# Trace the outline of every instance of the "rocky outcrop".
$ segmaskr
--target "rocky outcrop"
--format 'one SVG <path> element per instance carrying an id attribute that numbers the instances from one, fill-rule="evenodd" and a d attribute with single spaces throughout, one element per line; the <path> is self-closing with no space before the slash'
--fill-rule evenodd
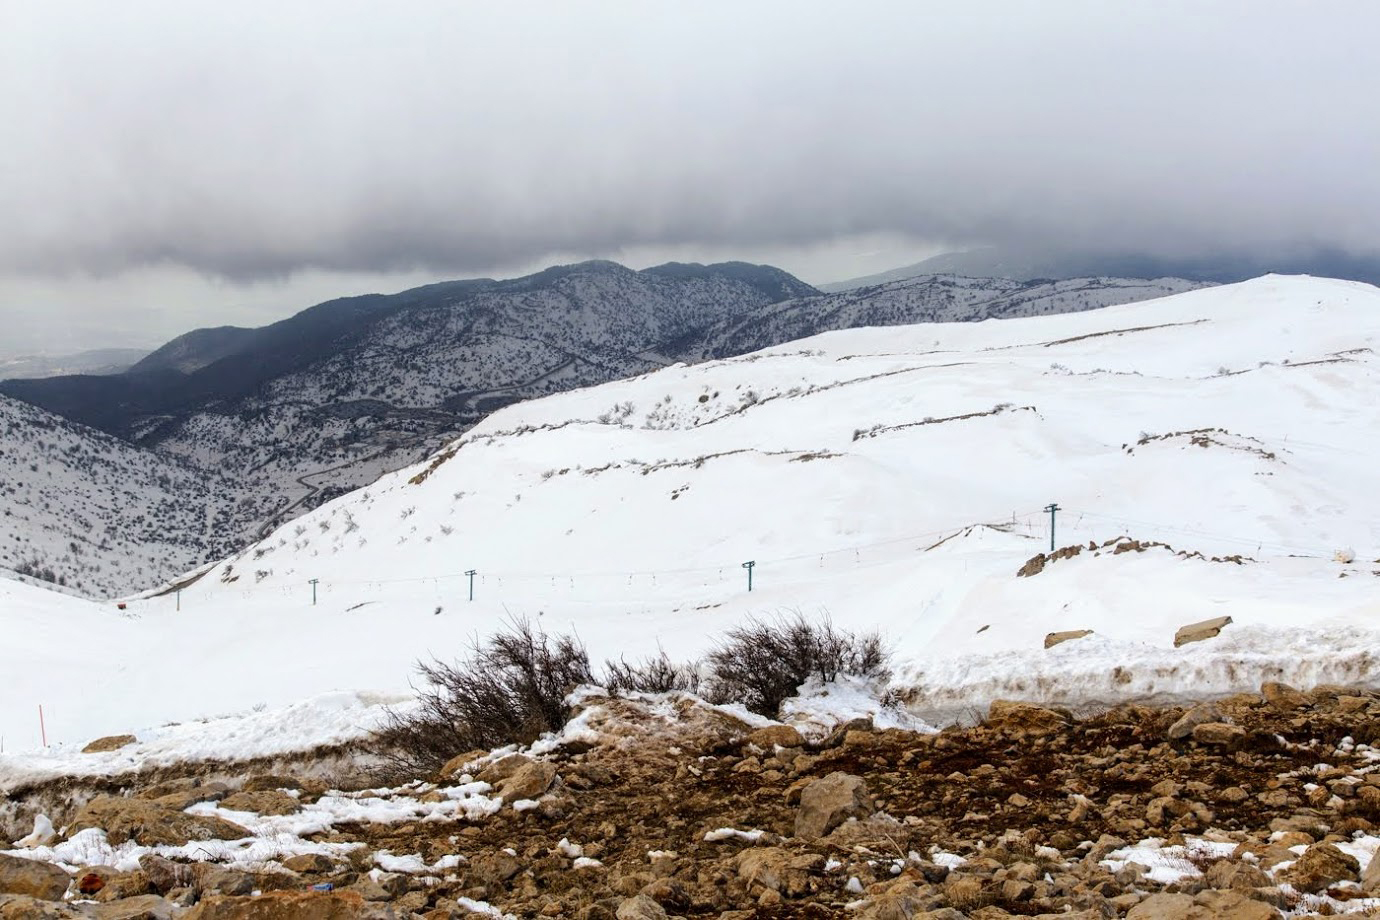
<path id="1" fill-rule="evenodd" d="M 65 871 L 49 863 L 0 854 L 0 894 L 20 895 L 45 900 L 60 900 L 68 889 L 71 879 Z"/>
<path id="2" fill-rule="evenodd" d="M 833 772 L 806 785 L 802 790 L 794 827 L 795 835 L 808 840 L 822 837 L 850 818 L 865 817 L 875 811 L 873 801 L 868 794 L 865 781 L 860 777 L 840 772 Z"/>
<path id="3" fill-rule="evenodd" d="M 83 829 L 98 828 L 105 831 L 110 842 L 117 845 L 128 840 L 146 846 L 168 845 L 179 846 L 192 841 L 241 839 L 250 836 L 249 831 L 229 821 L 212 816 L 192 815 L 145 799 L 102 796 L 93 800 L 80 809 L 67 829 L 68 837 Z"/>

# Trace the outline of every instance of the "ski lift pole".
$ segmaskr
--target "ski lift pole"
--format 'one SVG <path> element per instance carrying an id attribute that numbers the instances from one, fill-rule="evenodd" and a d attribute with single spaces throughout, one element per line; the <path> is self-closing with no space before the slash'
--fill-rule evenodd
<path id="1" fill-rule="evenodd" d="M 308 580 L 312 587 L 312 604 L 314 607 L 317 603 L 317 586 L 319 579 L 315 578 Z"/>
<path id="2" fill-rule="evenodd" d="M 755 565 L 755 561 L 748 561 L 741 564 L 741 567 L 747 569 L 748 581 L 748 590 L 750 593 L 753 589 L 753 569 Z"/>
<path id="3" fill-rule="evenodd" d="M 1057 503 L 1051 503 L 1043 509 L 1050 515 L 1050 550 L 1052 553 L 1055 549 L 1055 534 L 1056 514 L 1060 509 Z"/>
<path id="4" fill-rule="evenodd" d="M 476 569 L 467 570 L 464 574 L 468 577 L 469 591 L 469 595 L 468 599 L 472 602 L 474 598 L 474 578 L 476 574 Z"/>

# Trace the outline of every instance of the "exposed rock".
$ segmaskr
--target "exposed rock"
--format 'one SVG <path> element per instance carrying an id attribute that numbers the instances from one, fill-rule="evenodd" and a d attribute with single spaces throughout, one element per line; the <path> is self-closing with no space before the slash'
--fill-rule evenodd
<path id="1" fill-rule="evenodd" d="M 1278 682 L 1266 682 L 1261 685 L 1261 695 L 1267 703 L 1277 708 L 1288 710 L 1297 709 L 1307 703 L 1307 696 L 1289 685 Z"/>
<path id="2" fill-rule="evenodd" d="M 1330 843 L 1317 843 L 1307 848 L 1299 859 L 1283 873 L 1283 879 L 1300 891 L 1312 893 L 1320 892 L 1341 881 L 1358 880 L 1359 862 Z"/>
<path id="3" fill-rule="evenodd" d="M 1171 725 L 1165 734 L 1169 740 L 1182 740 L 1189 737 L 1196 726 L 1206 723 L 1222 721 L 1224 717 L 1216 703 L 1203 703 L 1194 706 Z"/>
<path id="4" fill-rule="evenodd" d="M 513 753 L 505 756 L 485 766 L 475 778 L 480 781 L 496 786 L 513 775 L 524 766 L 534 762 L 532 758 L 525 755 Z"/>
<path id="5" fill-rule="evenodd" d="M 98 905 L 90 912 L 94 920 L 171 920 L 180 913 L 172 903 L 157 895 L 144 894 Z"/>
<path id="6" fill-rule="evenodd" d="M 353 892 L 292 892 L 282 891 L 247 897 L 215 895 L 204 899 L 188 913 L 184 915 L 184 920 L 392 920 L 397 914 L 385 905 L 369 904 Z"/>
<path id="7" fill-rule="evenodd" d="M 625 900 L 618 906 L 615 917 L 619 920 L 667 920 L 668 915 L 665 909 L 656 901 L 644 894 L 638 894 Z"/>
<path id="8" fill-rule="evenodd" d="M 72 909 L 58 902 L 21 895 L 0 894 L 0 920 L 66 920 L 80 916 Z"/>
<path id="9" fill-rule="evenodd" d="M 282 860 L 281 864 L 284 868 L 294 872 L 308 874 L 332 872 L 337 865 L 329 857 L 318 853 L 301 854 Z"/>
<path id="10" fill-rule="evenodd" d="M 1222 746 L 1240 744 L 1247 736 L 1247 731 L 1239 726 L 1222 722 L 1206 722 L 1193 727 L 1191 734 L 1192 740 L 1202 744 Z"/>
<path id="11" fill-rule="evenodd" d="M 1031 735 L 1047 734 L 1065 728 L 1071 720 L 1067 713 L 1028 703 L 1000 700 L 995 700 L 990 704 L 987 723 L 990 726 Z"/>
<path id="12" fill-rule="evenodd" d="M 136 736 L 129 734 L 107 736 L 93 740 L 82 749 L 82 753 L 98 753 L 114 751 L 138 742 Z"/>
<path id="13" fill-rule="evenodd" d="M 481 758 L 487 756 L 488 752 L 480 750 L 473 750 L 453 757 L 442 766 L 437 775 L 440 780 L 449 780 L 466 771 L 465 768 L 476 762 Z"/>
<path id="14" fill-rule="evenodd" d="M 1211 915 L 1207 910 L 1196 905 L 1190 895 L 1178 893 L 1159 893 L 1150 896 L 1131 909 L 1126 915 L 1126 920 L 1210 920 Z"/>
<path id="15" fill-rule="evenodd" d="M 68 889 L 71 879 L 65 871 L 51 864 L 34 860 L 0 854 L 0 894 L 21 895 L 44 900 L 60 900 Z"/>
<path id="16" fill-rule="evenodd" d="M 301 807 L 300 801 L 287 793 L 277 790 L 259 790 L 234 793 L 221 801 L 220 807 L 230 810 L 251 812 L 263 815 L 278 816 L 296 813 Z"/>
<path id="17" fill-rule="evenodd" d="M 99 828 L 106 831 L 111 844 L 118 845 L 130 840 L 145 846 L 170 845 L 179 846 L 189 842 L 216 839 L 233 840 L 251 836 L 247 830 L 229 821 L 213 816 L 192 815 L 143 799 L 101 796 L 88 803 L 80 809 L 67 829 L 68 837 L 86 828 Z"/>
<path id="18" fill-rule="evenodd" d="M 522 765 L 506 779 L 500 782 L 497 787 L 504 802 L 509 803 L 523 799 L 536 799 L 550 788 L 557 775 L 556 767 L 552 764 L 544 761 L 531 761 Z"/>
<path id="19" fill-rule="evenodd" d="M 1073 630 L 1048 633 L 1044 640 L 1044 648 L 1048 649 L 1052 647 L 1065 642 L 1082 638 L 1093 634 L 1094 631 L 1090 629 L 1078 629 Z"/>
<path id="20" fill-rule="evenodd" d="M 795 836 L 807 839 L 816 839 L 827 834 L 850 817 L 866 817 L 875 810 L 872 799 L 867 792 L 865 781 L 860 777 L 840 772 L 833 772 L 808 784 L 802 789 L 800 803 L 795 822 Z"/>
<path id="21" fill-rule="evenodd" d="M 801 747 L 805 743 L 803 738 L 795 727 L 788 725 L 774 725 L 758 729 L 747 736 L 746 742 L 755 745 L 769 751 L 777 746 L 785 748 Z"/>
<path id="22" fill-rule="evenodd" d="M 290 776 L 267 774 L 258 774 L 248 777 L 242 787 L 242 792 L 255 792 L 281 790 L 298 790 L 302 789 L 302 783 Z"/>
<path id="23" fill-rule="evenodd" d="M 1222 616 L 1186 625 L 1177 630 L 1174 639 L 1175 647 L 1216 637 L 1225 626 L 1233 622 L 1231 616 Z"/>

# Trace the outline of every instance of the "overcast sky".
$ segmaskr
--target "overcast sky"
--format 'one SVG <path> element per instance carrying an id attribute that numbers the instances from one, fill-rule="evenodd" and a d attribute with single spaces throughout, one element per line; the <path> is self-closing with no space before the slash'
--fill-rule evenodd
<path id="1" fill-rule="evenodd" d="M 1380 250 L 1380 134 L 1375 57 L 1380 5 L 1370 2 L 1075 2 L 551 2 L 107 2 L 0 0 L 0 329 L 0 351 L 154 343 L 197 325 L 265 323 L 328 297 L 463 276 L 506 275 L 595 255 L 642 266 L 669 259 L 770 261 L 818 283 L 894 267 L 946 249 L 986 244 L 1122 249 L 1169 256 L 1211 250 L 1265 253 L 1329 246 L 1360 253 Z"/>

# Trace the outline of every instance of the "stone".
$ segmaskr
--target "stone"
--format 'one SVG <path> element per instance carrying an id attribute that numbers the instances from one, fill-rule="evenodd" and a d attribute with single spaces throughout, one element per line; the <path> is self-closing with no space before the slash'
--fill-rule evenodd
<path id="1" fill-rule="evenodd" d="M 1205 916 L 1224 920 L 1277 920 L 1281 915 L 1279 910 L 1240 891 L 1224 891 L 1208 890 L 1199 893 L 1195 898 L 1195 902 L 1201 908 L 1206 908 L 1208 912 Z"/>
<path id="2" fill-rule="evenodd" d="M 474 750 L 456 755 L 447 761 L 438 772 L 437 777 L 441 780 L 449 780 L 469 771 L 464 769 L 488 754 L 488 751 Z"/>
<path id="3" fill-rule="evenodd" d="M 211 801 L 219 801 L 229 793 L 229 788 L 225 783 L 214 782 L 206 784 L 187 786 L 171 790 L 157 796 L 144 795 L 139 798 L 149 798 L 161 805 L 177 811 L 182 811 L 194 804 Z"/>
<path id="4" fill-rule="evenodd" d="M 53 901 L 21 895 L 0 894 L 0 920 L 67 920 L 81 916 L 63 904 Z"/>
<path id="5" fill-rule="evenodd" d="M 618 920 L 667 920 L 668 915 L 665 909 L 656 901 L 647 895 L 640 893 L 622 901 L 618 907 L 615 915 Z"/>
<path id="6" fill-rule="evenodd" d="M 284 868 L 298 873 L 311 874 L 327 873 L 334 871 L 336 863 L 323 854 L 315 853 L 313 854 L 301 854 L 284 859 L 281 864 Z"/>
<path id="7" fill-rule="evenodd" d="M 62 899 L 72 880 L 65 871 L 49 863 L 0 854 L 0 894 L 22 895 L 42 900 L 56 901 Z"/>
<path id="8" fill-rule="evenodd" d="M 1279 709 L 1288 710 L 1296 709 L 1304 705 L 1307 701 L 1307 696 L 1291 686 L 1280 682 L 1264 682 L 1260 689 L 1261 697 L 1271 706 Z"/>
<path id="9" fill-rule="evenodd" d="M 534 762 L 532 758 L 525 755 L 513 753 L 505 756 L 488 764 L 476 775 L 475 779 L 496 786 L 516 773 L 521 767 Z"/>
<path id="10" fill-rule="evenodd" d="M 129 840 L 145 846 L 169 845 L 180 846 L 192 841 L 241 839 L 251 836 L 249 831 L 229 821 L 213 816 L 191 815 L 148 800 L 102 796 L 92 800 L 80 809 L 67 828 L 68 838 L 83 829 L 96 828 L 105 830 L 110 843 L 117 846 Z"/>
<path id="11" fill-rule="evenodd" d="M 547 791 L 555 780 L 557 773 L 556 767 L 550 763 L 542 761 L 530 761 L 520 767 L 506 779 L 497 784 L 503 802 L 508 803 L 523 799 L 536 799 Z"/>
<path id="12" fill-rule="evenodd" d="M 1048 734 L 1063 729 L 1072 721 L 1066 713 L 1032 704 L 1012 701 L 996 700 L 990 704 L 987 725 L 1007 730 L 1013 730 L 1023 734 L 1034 735 Z"/>
<path id="13" fill-rule="evenodd" d="M 865 781 L 860 777 L 840 772 L 833 772 L 806 785 L 801 791 L 800 804 L 795 821 L 795 836 L 807 839 L 823 837 L 850 817 L 866 817 L 875 811 L 872 799 L 867 792 Z"/>
<path id="14" fill-rule="evenodd" d="M 1206 723 L 1222 721 L 1224 717 L 1217 705 L 1213 703 L 1203 703 L 1192 707 L 1182 716 L 1172 724 L 1166 733 L 1166 737 L 1172 741 L 1182 740 L 1188 738 L 1196 726 Z"/>
<path id="15" fill-rule="evenodd" d="M 107 736 L 93 740 L 82 749 L 82 753 L 98 753 L 114 751 L 138 742 L 136 736 L 129 734 Z"/>
<path id="16" fill-rule="evenodd" d="M 1196 904 L 1190 895 L 1179 893 L 1159 893 L 1150 896 L 1131 909 L 1126 915 L 1126 920 L 1210 920 L 1212 915 Z"/>
<path id="17" fill-rule="evenodd" d="M 293 777 L 270 774 L 258 774 L 248 777 L 241 788 L 243 792 L 256 792 L 282 790 L 302 790 L 302 784 Z"/>
<path id="18" fill-rule="evenodd" d="M 301 804 L 299 800 L 284 792 L 277 790 L 240 791 L 221 800 L 220 807 L 230 810 L 251 812 L 261 815 L 279 816 L 292 814 L 300 810 Z"/>
<path id="19" fill-rule="evenodd" d="M 747 736 L 746 742 L 757 746 L 769 751 L 776 747 L 791 748 L 800 747 L 804 744 L 804 740 L 797 729 L 789 725 L 773 725 L 756 730 Z"/>
<path id="20" fill-rule="evenodd" d="M 1093 634 L 1094 631 L 1090 629 L 1079 629 L 1048 633 L 1044 640 L 1044 648 L 1048 649 L 1065 642 L 1082 638 Z"/>
<path id="21" fill-rule="evenodd" d="M 1206 722 L 1193 727 L 1191 734 L 1192 741 L 1202 744 L 1220 746 L 1227 746 L 1239 744 L 1246 739 L 1248 732 L 1240 726 L 1222 722 Z"/>
<path id="22" fill-rule="evenodd" d="M 1247 890 L 1267 886 L 1271 883 L 1269 877 L 1260 869 L 1251 863 L 1229 859 L 1224 859 L 1214 863 L 1204 874 L 1205 881 L 1214 889 L 1227 890 Z"/>
<path id="23" fill-rule="evenodd" d="M 1216 637 L 1225 626 L 1233 622 L 1231 616 L 1222 616 L 1186 625 L 1176 631 L 1174 639 L 1175 647 Z"/>
<path id="24" fill-rule="evenodd" d="M 98 905 L 91 911 L 93 920 L 171 920 L 181 912 L 171 903 L 159 895 L 145 894 Z"/>
<path id="25" fill-rule="evenodd" d="M 1341 881 L 1354 881 L 1359 879 L 1359 862 L 1330 843 L 1318 843 L 1309 846 L 1293 865 L 1283 872 L 1282 877 L 1297 890 L 1310 893 L 1320 892 Z"/>
<path id="26" fill-rule="evenodd" d="M 326 892 L 300 892 L 278 891 L 256 896 L 235 896 L 215 895 L 205 898 L 183 916 L 183 920 L 391 920 L 397 916 L 392 909 L 386 906 L 366 902 L 355 893 L 346 891 Z"/>

